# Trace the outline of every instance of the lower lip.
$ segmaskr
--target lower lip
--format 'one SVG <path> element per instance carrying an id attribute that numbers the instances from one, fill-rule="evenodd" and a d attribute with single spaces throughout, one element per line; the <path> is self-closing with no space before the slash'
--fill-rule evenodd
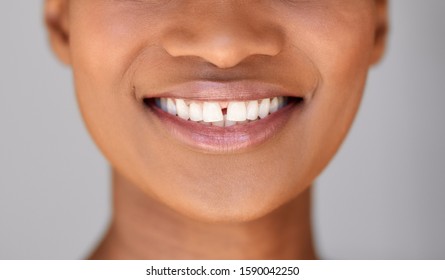
<path id="1" fill-rule="evenodd" d="M 154 105 L 154 102 L 150 102 L 146 107 L 153 117 L 159 121 L 160 126 L 164 129 L 172 136 L 180 142 L 193 149 L 197 149 L 201 152 L 214 153 L 232 153 L 245 151 L 256 147 L 272 139 L 284 129 L 287 122 L 295 111 L 300 111 L 304 102 L 292 102 L 274 113 L 269 115 L 265 118 L 249 123 L 227 127 L 208 126 L 198 123 L 181 119 L 166 112 Z"/>

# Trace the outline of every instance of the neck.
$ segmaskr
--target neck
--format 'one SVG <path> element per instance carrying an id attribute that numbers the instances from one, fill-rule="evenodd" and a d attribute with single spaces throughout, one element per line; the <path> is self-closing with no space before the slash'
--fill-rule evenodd
<path id="1" fill-rule="evenodd" d="M 310 188 L 295 199 L 269 214 L 256 220 L 247 222 L 228 224 L 210 224 L 193 220 L 178 213 L 151 198 L 114 171 L 113 176 L 114 204 L 114 212 L 110 227 L 103 241 L 92 255 L 91 259 L 315 259 L 315 254 L 312 242 L 312 237 L 310 217 Z"/>

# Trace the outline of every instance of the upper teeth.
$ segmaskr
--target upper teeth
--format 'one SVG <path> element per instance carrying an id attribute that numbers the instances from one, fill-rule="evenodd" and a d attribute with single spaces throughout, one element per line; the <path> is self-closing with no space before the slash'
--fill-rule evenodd
<path id="1" fill-rule="evenodd" d="M 223 120 L 223 115 L 220 104 L 216 102 L 204 102 L 203 105 L 203 121 L 206 122 L 218 122 Z"/>
<path id="2" fill-rule="evenodd" d="M 185 120 L 189 120 L 197 122 L 211 123 L 216 126 L 221 126 L 221 127 L 234 125 L 237 123 L 245 123 L 249 121 L 254 121 L 260 118 L 262 119 L 275 112 L 286 104 L 287 100 L 285 97 L 275 97 L 258 100 L 223 102 L 213 102 L 207 101 L 203 102 L 190 100 L 167 98 L 155 98 L 156 103 L 162 110 L 171 114 L 176 115 Z M 227 109 L 225 115 L 222 109 Z"/>

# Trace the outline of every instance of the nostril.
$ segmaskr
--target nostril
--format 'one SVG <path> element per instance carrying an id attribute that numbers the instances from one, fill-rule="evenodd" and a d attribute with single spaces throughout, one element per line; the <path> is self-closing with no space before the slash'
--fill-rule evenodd
<path id="1" fill-rule="evenodd" d="M 182 57 L 186 56 L 199 57 L 216 66 L 222 69 L 233 68 L 249 57 L 258 55 L 274 57 L 281 53 L 283 47 L 284 37 L 283 33 L 279 29 L 274 26 L 269 26 L 262 28 L 266 23 L 253 22 L 246 25 L 245 20 L 231 17 L 219 17 L 215 18 L 207 19 L 205 25 L 199 23 L 173 27 L 165 32 L 162 38 L 162 46 L 167 53 L 173 57 Z"/>

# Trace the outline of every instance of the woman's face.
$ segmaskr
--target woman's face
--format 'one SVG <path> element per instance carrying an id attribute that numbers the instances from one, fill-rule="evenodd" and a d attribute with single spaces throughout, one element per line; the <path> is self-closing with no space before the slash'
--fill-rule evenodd
<path id="1" fill-rule="evenodd" d="M 365 0 L 311 0 L 307 1 L 275 0 L 168 0 L 47 0 L 47 17 L 54 47 L 60 58 L 72 66 L 79 106 L 88 129 L 98 146 L 116 171 L 153 198 L 188 216 L 207 221 L 247 221 L 264 215 L 293 199 L 306 189 L 334 155 L 352 123 L 360 102 L 369 66 L 380 58 L 383 47 L 385 1 Z"/>

